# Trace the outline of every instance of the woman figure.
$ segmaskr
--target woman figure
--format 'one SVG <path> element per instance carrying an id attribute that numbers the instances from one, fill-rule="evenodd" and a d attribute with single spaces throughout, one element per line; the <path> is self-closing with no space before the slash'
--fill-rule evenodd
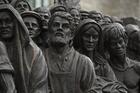
<path id="1" fill-rule="evenodd" d="M 90 58 L 94 64 L 95 68 L 95 71 L 98 76 L 106 78 L 110 80 L 116 80 L 115 74 L 114 73 L 106 60 L 101 56 L 100 51 L 101 53 L 103 48 L 101 47 L 102 45 L 102 30 L 99 24 L 93 20 L 91 19 L 86 19 L 81 22 L 81 23 L 78 27 L 76 35 L 74 39 L 74 45 L 75 49 L 77 49 L 80 53 L 84 54 Z"/>

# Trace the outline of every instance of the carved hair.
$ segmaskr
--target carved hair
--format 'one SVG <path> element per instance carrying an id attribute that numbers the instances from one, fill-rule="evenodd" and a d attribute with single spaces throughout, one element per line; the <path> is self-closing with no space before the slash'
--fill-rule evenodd
<path id="1" fill-rule="evenodd" d="M 72 30 L 73 26 L 72 27 L 73 23 L 73 19 L 71 15 L 67 12 L 58 11 L 60 12 L 55 12 L 51 17 L 49 21 L 48 28 L 49 26 L 49 31 L 51 31 L 51 26 L 55 18 L 58 17 L 63 18 L 69 21 L 70 25 L 70 29 Z"/>
<path id="2" fill-rule="evenodd" d="M 114 24 L 109 25 L 104 28 L 104 37 L 105 35 L 104 39 L 105 41 L 104 42 L 105 48 L 109 47 L 107 46 L 110 45 L 110 40 L 114 38 L 117 39 L 121 37 L 124 39 L 125 43 L 127 43 L 128 37 L 127 36 L 124 28 L 121 24 L 117 23 L 112 23 Z"/>

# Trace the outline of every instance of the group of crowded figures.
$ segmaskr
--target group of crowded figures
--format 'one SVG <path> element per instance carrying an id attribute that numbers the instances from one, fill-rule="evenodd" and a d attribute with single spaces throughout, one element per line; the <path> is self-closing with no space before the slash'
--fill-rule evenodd
<path id="1" fill-rule="evenodd" d="M 1 0 L 0 3 L 0 93 L 140 93 L 140 31 L 139 26 L 131 24 L 124 25 L 122 21 L 103 14 L 97 11 L 91 11 L 91 12 L 80 10 L 76 8 L 69 8 L 64 5 L 57 4 L 50 7 L 40 7 L 33 10 L 32 9 L 27 1 L 23 0 L 15 0 L 11 1 Z"/>

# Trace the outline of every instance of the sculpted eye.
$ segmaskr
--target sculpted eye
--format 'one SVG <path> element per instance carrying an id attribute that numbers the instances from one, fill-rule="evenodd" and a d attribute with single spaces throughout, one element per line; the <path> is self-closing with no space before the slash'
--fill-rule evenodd
<path id="1" fill-rule="evenodd" d="M 18 4 L 17 7 L 20 8 L 22 7 L 21 4 Z"/>
<path id="2" fill-rule="evenodd" d="M 25 4 L 24 6 L 23 4 L 24 8 L 25 8 L 29 7 Z"/>
<path id="3" fill-rule="evenodd" d="M 38 24 L 32 23 L 32 26 L 35 28 L 39 27 L 38 26 Z"/>
<path id="4" fill-rule="evenodd" d="M 50 18 L 46 15 L 44 15 L 44 19 L 47 19 Z"/>
<path id="5" fill-rule="evenodd" d="M 65 29 L 69 28 L 71 26 L 68 24 L 64 24 L 63 27 Z"/>
<path id="6" fill-rule="evenodd" d="M 59 25 L 59 23 L 55 23 L 54 22 L 53 27 L 58 27 Z"/>

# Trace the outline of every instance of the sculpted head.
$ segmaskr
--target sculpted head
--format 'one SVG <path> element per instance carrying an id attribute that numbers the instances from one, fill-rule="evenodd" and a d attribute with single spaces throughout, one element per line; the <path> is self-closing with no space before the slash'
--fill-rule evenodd
<path id="1" fill-rule="evenodd" d="M 75 39 L 74 39 L 79 46 L 80 48 L 81 46 L 82 50 L 87 51 L 92 51 L 96 50 L 97 47 L 99 47 L 101 36 L 102 33 L 101 32 L 102 30 L 99 24 L 95 21 L 91 19 L 86 19 L 82 21 L 78 29 L 78 31 L 75 37 Z"/>
<path id="2" fill-rule="evenodd" d="M 117 23 L 114 23 L 110 25 L 105 28 L 105 40 L 104 44 L 106 49 L 107 49 L 111 56 L 122 56 L 126 55 L 126 49 L 128 38 L 127 36 L 124 28 L 121 24 Z"/>
<path id="3" fill-rule="evenodd" d="M 48 32 L 50 46 L 51 45 L 58 47 L 61 47 L 65 45 L 69 44 L 73 37 L 71 29 L 72 25 L 72 17 L 69 13 L 65 12 L 57 12 L 55 13 L 51 16 L 51 17 L 49 21 L 49 30 Z"/>
<path id="4" fill-rule="evenodd" d="M 30 11 L 31 10 L 31 6 L 29 4 L 26 0 L 20 0 L 16 2 L 14 7 L 15 7 L 16 10 L 20 13 L 27 11 Z"/>
<path id="5" fill-rule="evenodd" d="M 88 19 L 89 17 L 89 12 L 85 10 L 80 10 L 81 20 Z"/>
<path id="6" fill-rule="evenodd" d="M 38 13 L 42 19 L 42 28 L 46 30 L 48 29 L 48 22 L 50 18 L 51 15 L 50 12 L 47 7 L 38 7 L 40 8 L 36 8 L 34 11 Z"/>
<path id="7" fill-rule="evenodd" d="M 8 11 L 0 11 L 0 38 L 3 40 L 11 40 L 14 36 L 14 32 L 15 22 L 14 24 L 15 21 L 13 15 L 12 17 L 12 13 L 11 15 Z"/>
<path id="8" fill-rule="evenodd" d="M 138 54 L 140 54 L 140 29 L 137 25 L 129 24 L 125 27 L 126 31 L 126 32 L 128 36 L 128 47 L 127 45 L 128 50 L 130 50 Z"/>
<path id="9" fill-rule="evenodd" d="M 102 13 L 98 11 L 90 11 L 89 13 L 89 17 L 97 22 L 101 21 L 102 19 Z"/>
<path id="10" fill-rule="evenodd" d="M 79 24 L 80 20 L 80 14 L 79 10 L 75 8 L 71 8 L 70 11 L 71 16 L 74 18 L 74 22 L 77 26 Z"/>
<path id="11" fill-rule="evenodd" d="M 26 26 L 28 28 L 30 37 L 33 38 L 38 37 L 40 35 L 41 31 L 40 28 L 41 30 L 41 24 L 40 26 L 41 22 L 41 16 L 40 18 L 39 14 L 36 14 L 38 13 L 31 11 L 27 11 L 29 12 L 25 12 L 21 14 L 21 15 Z"/>

